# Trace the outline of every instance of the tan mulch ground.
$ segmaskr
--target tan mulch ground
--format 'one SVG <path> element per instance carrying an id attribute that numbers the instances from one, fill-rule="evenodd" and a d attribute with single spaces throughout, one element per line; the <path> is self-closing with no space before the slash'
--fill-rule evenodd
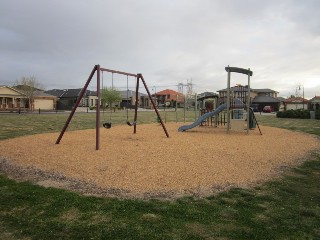
<path id="1" fill-rule="evenodd" d="M 243 132 L 232 132 L 227 134 L 224 128 L 198 127 L 186 132 L 177 132 L 177 128 L 183 124 L 170 123 L 166 125 L 171 138 L 166 138 L 161 126 L 157 124 L 137 125 L 137 134 L 132 134 L 133 128 L 128 126 L 114 126 L 110 129 L 101 129 L 101 150 L 95 151 L 95 130 L 85 130 L 70 132 L 66 132 L 59 145 L 54 144 L 59 133 L 34 135 L 1 141 L 0 148 L 0 170 L 15 179 L 30 180 L 44 186 L 60 187 L 77 191 L 86 194 L 134 198 L 174 198 L 186 195 L 207 196 L 233 186 L 248 187 L 278 176 L 286 168 L 300 164 L 312 150 L 320 149 L 320 142 L 318 138 L 307 134 L 269 127 L 261 126 L 262 137 L 257 129 L 251 130 L 249 136 Z"/>

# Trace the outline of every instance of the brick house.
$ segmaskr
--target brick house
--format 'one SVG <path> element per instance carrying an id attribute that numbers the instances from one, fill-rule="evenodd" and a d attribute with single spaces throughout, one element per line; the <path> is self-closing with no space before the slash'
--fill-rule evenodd
<path id="1" fill-rule="evenodd" d="M 165 90 L 158 92 L 152 95 L 156 100 L 156 104 L 159 106 L 163 106 L 164 105 L 174 107 L 177 102 L 177 106 L 179 106 L 184 103 L 185 99 L 184 95 L 183 94 L 173 90 L 169 89 L 165 89 Z"/>

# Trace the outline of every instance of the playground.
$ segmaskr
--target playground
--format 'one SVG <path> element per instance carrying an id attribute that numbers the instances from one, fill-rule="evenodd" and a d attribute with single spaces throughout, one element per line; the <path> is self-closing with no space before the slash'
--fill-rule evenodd
<path id="1" fill-rule="evenodd" d="M 246 188 L 280 176 L 283 171 L 302 162 L 311 151 L 320 148 L 319 140 L 314 136 L 266 126 L 260 127 L 250 107 L 250 79 L 252 70 L 226 66 L 228 74 L 228 88 L 226 102 L 199 117 L 194 123 L 164 123 L 149 90 L 142 74 L 134 74 L 108 69 L 95 65 L 72 110 L 60 133 L 51 133 L 26 136 L 2 141 L 1 147 L 0 170 L 15 179 L 30 180 L 46 187 L 57 187 L 100 196 L 148 199 L 151 198 L 172 199 L 184 196 L 208 196 L 233 187 Z M 79 104 L 90 82 L 96 73 L 98 102 L 100 102 L 100 81 L 103 85 L 103 72 L 111 73 L 113 86 L 113 74 L 126 75 L 128 84 L 128 75 L 136 78 L 136 100 L 138 98 L 139 84 L 144 86 L 153 107 L 159 123 L 147 124 L 138 124 L 138 100 L 135 102 L 134 120 L 130 122 L 127 114 L 127 124 L 118 125 L 111 127 L 111 121 L 101 124 L 99 103 L 96 110 L 96 128 L 87 130 L 66 131 Z M 236 96 L 230 90 L 231 72 L 245 74 L 248 78 L 248 86 Z M 204 121 L 215 116 L 215 126 L 201 126 Z"/>
<path id="2" fill-rule="evenodd" d="M 184 196 L 207 196 L 234 187 L 249 187 L 280 176 L 285 169 L 300 164 L 311 150 L 319 149 L 319 140 L 311 135 L 261 125 L 262 136 L 257 129 L 250 131 L 250 135 L 240 132 L 234 132 L 226 133 L 226 128 L 198 127 L 186 132 L 177 132 L 182 123 L 167 123 L 166 126 L 171 138 L 166 137 L 160 124 L 140 124 L 137 134 L 132 134 L 132 128 L 125 125 L 118 125 L 108 129 L 101 129 L 100 151 L 95 149 L 95 130 L 68 131 L 60 144 L 53 144 L 59 133 L 40 134 L 15 138 L 2 141 L 0 148 L 1 154 L 2 169 L 12 178 L 23 180 L 30 180 L 46 187 L 58 187 L 76 191 L 85 194 L 114 197 L 149 199 L 149 198 L 172 199 Z"/>

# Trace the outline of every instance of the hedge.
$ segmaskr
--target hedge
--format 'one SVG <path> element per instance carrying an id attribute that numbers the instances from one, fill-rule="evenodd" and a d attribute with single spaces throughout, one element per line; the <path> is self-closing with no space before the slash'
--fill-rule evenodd
<path id="1" fill-rule="evenodd" d="M 320 110 L 316 110 L 315 113 L 315 118 L 320 120 Z"/>
<path id="2" fill-rule="evenodd" d="M 277 112 L 276 116 L 279 118 L 295 118 L 306 119 L 310 119 L 310 112 L 309 110 L 305 110 L 300 109 L 296 110 L 289 110 L 281 112 Z"/>

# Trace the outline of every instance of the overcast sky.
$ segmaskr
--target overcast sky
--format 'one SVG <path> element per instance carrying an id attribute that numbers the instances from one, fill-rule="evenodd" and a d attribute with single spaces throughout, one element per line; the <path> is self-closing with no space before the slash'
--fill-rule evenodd
<path id="1" fill-rule="evenodd" d="M 35 76 L 45 89 L 82 88 L 95 64 L 99 64 L 103 67 L 133 73 L 142 73 L 151 91 L 158 91 L 168 88 L 176 90 L 179 82 L 186 83 L 192 79 L 193 90 L 198 93 L 206 91 L 216 91 L 227 87 L 227 73 L 224 68 L 229 65 L 234 67 L 249 68 L 254 72 L 251 81 L 251 88 L 269 88 L 279 92 L 279 96 L 285 97 L 296 93 L 297 86 L 302 85 L 300 95 L 304 86 L 305 98 L 311 98 L 320 93 L 320 0 L 163 0 L 159 1 L 143 0 L 0 0 L 0 85 L 11 85 L 23 76 Z M 235 73 L 231 77 L 231 85 L 240 84 L 247 84 L 247 76 Z M 123 90 L 126 86 L 126 76 L 114 76 L 114 87 Z M 111 74 L 104 74 L 105 86 L 110 85 Z M 134 79 L 129 78 L 129 87 L 135 86 Z M 89 88 L 93 90 L 97 83 L 93 81 Z"/>

